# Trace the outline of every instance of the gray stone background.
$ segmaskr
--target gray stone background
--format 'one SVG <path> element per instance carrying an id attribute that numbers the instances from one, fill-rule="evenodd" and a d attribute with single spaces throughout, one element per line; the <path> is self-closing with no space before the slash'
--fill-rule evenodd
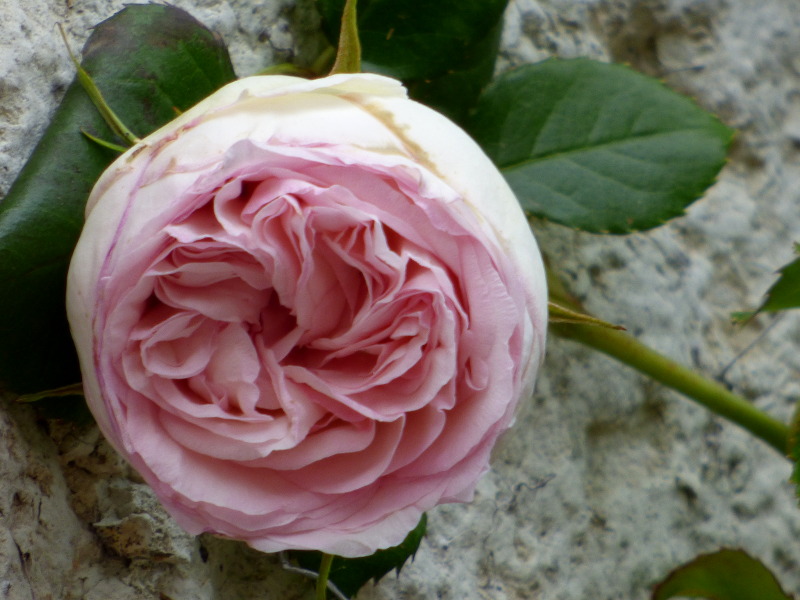
<path id="1" fill-rule="evenodd" d="M 536 394 L 499 450 L 473 504 L 441 507 L 430 514 L 429 533 L 413 565 L 361 593 L 359 599 L 505 599 L 578 600 L 645 599 L 654 583 L 681 562 L 723 546 L 742 547 L 774 569 L 790 592 L 800 590 L 797 545 L 800 515 L 788 478 L 790 465 L 758 440 L 612 361 L 571 343 L 553 339 Z M 597 315 L 620 324 L 660 351 L 727 384 L 779 418 L 788 419 L 800 390 L 799 317 L 762 317 L 744 330 L 730 325 L 729 312 L 756 306 L 778 267 L 790 260 L 792 242 L 800 240 L 800 12 L 796 0 L 511 0 L 499 69 L 552 56 L 585 56 L 628 63 L 692 97 L 740 131 L 719 183 L 683 217 L 653 232 L 609 239 L 533 223 L 542 246 L 573 289 Z M 276 557 L 258 554 L 235 542 L 185 536 L 160 509 L 149 492 L 104 443 L 93 426 L 79 427 L 39 422 L 30 408 L 0 402 L 0 599 L 84 599 L 260 600 L 312 598 L 311 585 L 300 576 L 283 572 Z M 93 25 L 122 8 L 123 0 L 0 0 L 0 198 L 7 190 L 46 125 L 73 72 L 55 27 L 62 22 L 75 49 L 80 47 Z M 319 42 L 312 0 L 177 0 L 177 4 L 220 33 L 230 46 L 239 75 L 251 74 L 277 56 L 310 53 Z"/>

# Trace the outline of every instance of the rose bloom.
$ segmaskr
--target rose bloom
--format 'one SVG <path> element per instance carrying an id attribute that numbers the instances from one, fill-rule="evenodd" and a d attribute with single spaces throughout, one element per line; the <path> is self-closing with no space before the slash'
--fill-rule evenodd
<path id="1" fill-rule="evenodd" d="M 470 501 L 497 437 L 511 425 L 519 401 L 529 397 L 543 352 L 546 327 L 546 285 L 539 251 L 518 203 L 499 172 L 466 133 L 438 113 L 407 98 L 402 84 L 384 77 L 361 74 L 306 80 L 282 76 L 251 77 L 230 84 L 127 151 L 101 177 L 88 200 L 86 224 L 72 260 L 68 281 L 68 313 L 82 368 L 86 398 L 105 436 L 145 479 L 175 519 L 191 534 L 207 532 L 242 540 L 258 550 L 313 549 L 344 556 L 361 556 L 400 543 L 425 512 L 440 503 Z"/>

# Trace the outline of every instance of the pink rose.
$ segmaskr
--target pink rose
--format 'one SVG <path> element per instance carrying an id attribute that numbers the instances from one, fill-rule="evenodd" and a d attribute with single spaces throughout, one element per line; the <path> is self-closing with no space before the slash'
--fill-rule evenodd
<path id="1" fill-rule="evenodd" d="M 81 361 L 87 400 L 104 434 L 144 477 L 176 520 L 191 533 L 209 532 L 245 541 L 258 550 L 314 549 L 344 556 L 365 555 L 400 542 L 424 512 L 440 503 L 470 500 L 498 436 L 511 425 L 519 401 L 528 398 L 543 353 L 546 325 L 546 286 L 539 252 L 518 204 L 498 170 L 464 132 L 435 111 L 409 100 L 399 82 L 375 75 L 339 75 L 313 81 L 281 76 L 247 78 L 228 85 L 121 156 L 100 178 L 87 204 L 87 220 L 69 272 L 68 313 Z"/>

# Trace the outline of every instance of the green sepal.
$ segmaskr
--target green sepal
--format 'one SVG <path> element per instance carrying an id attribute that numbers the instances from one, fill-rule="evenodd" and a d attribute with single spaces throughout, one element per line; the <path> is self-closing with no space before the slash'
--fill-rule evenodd
<path id="1" fill-rule="evenodd" d="M 613 324 L 585 313 L 573 309 L 550 299 L 548 302 L 548 322 L 551 323 L 581 325 L 589 325 L 618 330 L 626 330 L 623 326 Z"/>
<path id="2" fill-rule="evenodd" d="M 71 60 L 76 70 L 76 75 L 77 79 L 97 110 L 103 118 L 109 128 L 120 138 L 126 142 L 131 146 L 141 141 L 120 119 L 109 106 L 102 93 L 91 76 L 83 67 L 73 53 L 70 47 L 65 32 L 59 23 L 59 30 L 63 39 Z M 92 139 L 92 135 L 85 132 L 83 134 Z"/>
<path id="3" fill-rule="evenodd" d="M 111 142 L 102 139 L 90 133 L 83 128 L 81 131 L 82 134 L 94 143 L 102 147 L 117 153 L 124 153 L 128 148 L 124 146 Z"/>
<path id="4" fill-rule="evenodd" d="M 359 37 L 357 18 L 357 0 L 346 0 L 342 15 L 336 58 L 330 74 L 349 73 L 359 73 L 361 69 L 361 49 Z"/>
<path id="5" fill-rule="evenodd" d="M 391 76 L 404 82 L 412 97 L 443 113 L 458 122 L 463 122 L 475 104 L 481 89 L 491 80 L 498 52 L 504 12 L 509 0 L 360 0 L 358 7 L 358 25 L 362 54 L 362 70 Z M 323 29 L 332 44 L 337 45 L 340 21 L 345 0 L 316 0 L 323 22 Z"/>

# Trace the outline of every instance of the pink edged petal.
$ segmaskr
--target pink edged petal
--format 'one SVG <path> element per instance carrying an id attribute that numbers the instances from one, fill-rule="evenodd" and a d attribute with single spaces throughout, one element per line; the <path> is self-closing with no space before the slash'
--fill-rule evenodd
<path id="1" fill-rule="evenodd" d="M 357 453 L 335 454 L 296 471 L 284 472 L 284 477 L 299 486 L 324 494 L 340 494 L 364 487 L 372 483 L 382 475 L 391 462 L 404 428 L 404 418 L 393 422 L 376 424 L 373 442 L 365 449 Z"/>
<path id="2" fill-rule="evenodd" d="M 291 386 L 299 392 L 298 396 L 313 402 L 323 409 L 346 421 L 359 421 L 366 418 L 378 421 L 387 420 L 380 412 L 353 399 L 332 386 L 325 380 L 306 368 L 288 365 L 281 369 L 285 375 L 287 386 Z"/>
<path id="3" fill-rule="evenodd" d="M 261 264 L 249 253 L 225 243 L 211 240 L 203 240 L 187 245 L 177 245 L 168 256 L 148 272 L 163 278 L 169 278 L 185 286 L 198 288 L 235 279 L 239 279 L 248 286 L 256 290 L 265 290 L 271 287 L 268 275 Z"/>
<path id="4" fill-rule="evenodd" d="M 252 412 L 258 400 L 259 392 L 255 382 L 261 371 L 260 359 L 250 336 L 244 327 L 238 323 L 228 325 L 221 330 L 217 340 L 217 346 L 206 371 L 206 380 L 224 390 L 224 400 L 232 409 L 246 414 Z"/>
<path id="5" fill-rule="evenodd" d="M 498 428 L 503 431 L 511 424 L 511 415 L 508 403 L 500 403 L 500 394 L 506 393 L 508 397 L 513 397 L 514 391 L 510 385 L 497 385 L 491 396 L 478 394 L 470 395 L 467 390 L 461 390 L 460 401 L 447 414 L 447 425 L 432 445 L 411 465 L 403 470 L 403 476 L 424 476 L 437 473 L 443 473 L 450 469 L 483 442 L 490 438 L 494 441 L 499 434 Z M 508 378 L 513 367 L 509 365 L 505 372 L 496 372 L 492 376 L 502 383 L 503 379 Z"/>
<path id="6" fill-rule="evenodd" d="M 234 270 L 229 263 L 216 263 L 198 262 L 182 268 L 176 269 L 168 275 L 161 275 L 156 281 L 155 294 L 164 303 L 174 307 L 203 314 L 212 319 L 234 323 L 245 321 L 258 322 L 262 308 L 268 303 L 271 292 L 262 285 L 255 289 Z"/>
<path id="7" fill-rule="evenodd" d="M 302 440 L 318 422 L 326 417 L 326 411 L 308 392 L 305 386 L 300 385 L 287 376 L 286 370 L 281 367 L 272 352 L 267 350 L 260 353 L 262 364 L 269 374 L 271 384 L 284 412 L 289 419 L 292 426 L 290 436 L 294 440 Z"/>
<path id="8" fill-rule="evenodd" d="M 238 178 L 232 178 L 225 182 L 214 194 L 213 205 L 213 222 L 215 226 L 220 228 L 233 239 L 247 247 L 251 247 L 250 234 L 252 229 L 243 214 L 248 200 L 248 182 Z"/>
<path id="9" fill-rule="evenodd" d="M 319 498 L 295 485 L 276 473 L 269 477 L 254 477 L 254 471 L 231 461 L 211 459 L 206 455 L 193 452 L 180 445 L 170 436 L 165 434 L 154 414 L 149 411 L 142 411 L 128 419 L 129 440 L 135 441 L 127 446 L 131 456 L 135 458 L 137 467 L 156 491 L 168 496 L 183 498 L 184 507 L 176 516 L 186 512 L 191 503 L 202 503 L 224 507 L 228 510 L 253 515 L 263 515 L 278 512 L 294 514 L 312 509 L 320 504 Z"/>
<path id="10" fill-rule="evenodd" d="M 207 320 L 196 313 L 185 312 L 165 311 L 172 313 L 169 317 L 156 324 L 148 326 L 143 322 L 132 333 L 132 340 L 140 340 L 142 367 L 147 373 L 167 378 L 187 378 L 201 373 L 209 363 L 213 354 L 219 328 L 218 324 Z"/>
<path id="11" fill-rule="evenodd" d="M 309 499 L 313 498 L 317 501 L 312 504 L 310 500 L 295 505 L 281 506 L 265 514 L 246 513 L 223 506 L 204 503 L 192 503 L 192 512 L 219 533 L 238 539 L 248 540 L 257 539 L 279 539 L 288 533 L 308 530 L 325 531 L 327 524 L 345 521 L 352 518 L 370 506 L 371 499 L 376 496 L 376 489 L 372 487 L 341 495 L 308 495 Z M 186 498 L 177 498 L 178 502 L 187 502 Z"/>
<path id="12" fill-rule="evenodd" d="M 420 410 L 407 414 L 403 436 L 395 452 L 392 462 L 387 469 L 387 474 L 392 473 L 414 462 L 439 437 L 447 423 L 447 412 L 428 406 Z"/>
<path id="13" fill-rule="evenodd" d="M 268 456 L 258 461 L 250 463 L 249 466 L 254 467 L 274 469 L 283 471 L 296 470 L 331 456 L 365 451 L 374 440 L 376 431 L 376 423 L 369 421 L 357 423 L 340 422 L 318 431 L 309 433 L 302 442 L 292 448 L 274 452 Z"/>
<path id="14" fill-rule="evenodd" d="M 287 419 L 265 420 L 259 423 L 238 423 L 235 428 L 224 421 L 212 421 L 208 419 L 191 421 L 164 411 L 160 415 L 160 423 L 164 432 L 183 448 L 196 454 L 219 460 L 241 462 L 253 461 L 270 455 L 276 447 L 280 447 L 286 444 L 290 427 Z"/>
<path id="15" fill-rule="evenodd" d="M 285 547 L 315 549 L 348 557 L 369 555 L 380 549 L 398 545 L 417 524 L 423 513 L 440 503 L 447 486 L 447 481 L 439 477 L 396 481 L 391 479 L 364 492 L 344 496 L 351 498 L 350 510 L 339 510 L 314 518 L 300 519 L 290 527 L 276 528 L 269 531 L 254 532 L 247 544 L 265 551 L 276 544 L 284 543 Z M 317 546 L 307 546 L 315 541 Z"/>
<path id="16" fill-rule="evenodd" d="M 255 549 L 265 552 L 276 552 L 286 548 L 316 550 L 344 557 L 354 557 L 369 556 L 378 550 L 399 545 L 418 523 L 423 512 L 415 507 L 409 507 L 390 514 L 368 527 L 351 530 L 345 530 L 332 527 L 285 533 L 246 538 L 248 544 Z"/>
<path id="17" fill-rule="evenodd" d="M 204 374 L 183 380 L 174 380 L 151 376 L 149 383 L 146 387 L 140 385 L 138 381 L 131 381 L 131 386 L 143 393 L 150 402 L 171 413 L 192 422 L 199 422 L 209 428 L 222 426 L 221 424 L 233 422 L 238 424 L 233 427 L 240 427 L 244 439 L 248 438 L 247 426 L 239 424 L 264 421 L 264 415 L 232 413 L 219 387 L 210 385 Z"/>

